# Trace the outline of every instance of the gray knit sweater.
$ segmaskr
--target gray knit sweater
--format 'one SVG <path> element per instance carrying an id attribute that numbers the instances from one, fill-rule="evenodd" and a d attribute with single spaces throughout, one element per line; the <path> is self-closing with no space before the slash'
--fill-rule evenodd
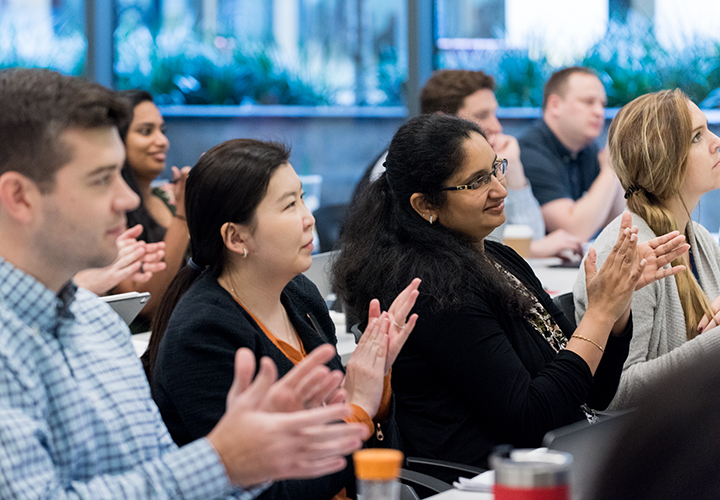
<path id="1" fill-rule="evenodd" d="M 720 327 L 706 332 L 687 342 L 683 312 L 674 277 L 669 277 L 650 284 L 633 294 L 632 305 L 633 337 L 619 387 L 609 409 L 622 409 L 635 406 L 638 398 L 651 383 L 670 371 L 698 358 L 702 352 L 720 352 Z M 712 301 L 720 294 L 720 247 L 706 229 L 697 223 L 693 223 L 694 238 L 689 241 L 703 290 Z M 600 234 L 593 245 L 598 254 L 597 263 L 599 269 L 618 238 L 621 216 L 610 223 Z M 584 266 L 582 266 L 573 289 L 577 322 L 584 316 L 587 305 Z M 648 241 L 656 236 L 642 218 L 633 213 L 633 224 L 639 228 L 639 242 Z"/>

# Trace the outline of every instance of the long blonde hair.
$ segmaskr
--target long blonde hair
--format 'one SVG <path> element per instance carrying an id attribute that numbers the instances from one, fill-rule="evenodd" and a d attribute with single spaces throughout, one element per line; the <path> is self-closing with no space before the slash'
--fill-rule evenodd
<path id="1" fill-rule="evenodd" d="M 687 166 L 692 139 L 692 120 L 688 104 L 690 99 L 679 89 L 647 94 L 637 98 L 623 107 L 612 121 L 609 130 L 609 148 L 612 165 L 626 193 L 627 205 L 632 212 L 640 216 L 657 235 L 684 228 L 677 228 L 677 223 L 668 206 L 669 201 L 678 197 L 690 217 L 690 213 L 680 193 Z M 688 258 L 684 255 L 672 261 L 673 265 L 685 265 L 687 269 L 675 276 L 678 292 L 683 309 L 688 341 L 698 335 L 697 326 L 704 314 L 714 315 L 710 300 L 703 291 L 690 269 Z M 688 224 L 687 231 L 692 232 L 692 224 Z"/>

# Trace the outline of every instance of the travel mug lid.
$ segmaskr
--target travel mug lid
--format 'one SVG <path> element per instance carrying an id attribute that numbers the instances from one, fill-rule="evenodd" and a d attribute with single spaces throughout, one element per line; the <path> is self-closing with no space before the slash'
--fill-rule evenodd
<path id="1" fill-rule="evenodd" d="M 362 449 L 353 454 L 356 478 L 363 480 L 395 480 L 398 476 L 404 456 L 402 452 L 392 449 Z"/>
<path id="2" fill-rule="evenodd" d="M 491 465 L 495 470 L 495 483 L 497 484 L 521 488 L 546 487 L 568 484 L 572 455 L 554 450 L 532 449 L 517 449 L 505 454 L 493 454 L 490 458 Z"/>

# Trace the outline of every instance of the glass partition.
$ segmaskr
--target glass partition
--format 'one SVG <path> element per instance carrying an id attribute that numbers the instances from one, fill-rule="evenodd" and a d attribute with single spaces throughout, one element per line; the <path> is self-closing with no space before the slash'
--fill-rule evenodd
<path id="1" fill-rule="evenodd" d="M 407 71 L 405 0 L 117 0 L 117 28 L 115 34 L 115 77 L 118 88 L 144 88 L 156 95 L 162 104 L 260 104 L 393 106 L 402 104 L 401 86 Z"/>
<path id="2" fill-rule="evenodd" d="M 696 102 L 707 108 L 720 107 L 720 2 L 714 0 L 585 0 L 581 2 L 565 0 L 436 0 L 436 68 L 459 68 L 483 70 L 495 76 L 498 85 L 497 97 L 501 106 L 537 107 L 541 104 L 543 84 L 552 72 L 565 66 L 582 65 L 596 69 L 606 87 L 609 107 L 618 107 L 645 93 L 666 88 L 680 87 Z"/>
<path id="3" fill-rule="evenodd" d="M 0 69 L 17 66 L 51 68 L 67 74 L 78 75 L 83 74 L 87 45 L 84 27 L 84 0 L 1 0 L 0 5 Z"/>

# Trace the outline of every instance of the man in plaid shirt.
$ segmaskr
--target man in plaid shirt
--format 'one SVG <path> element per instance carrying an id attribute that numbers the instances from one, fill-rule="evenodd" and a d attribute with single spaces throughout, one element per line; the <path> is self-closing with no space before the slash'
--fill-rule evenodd
<path id="1" fill-rule="evenodd" d="M 151 398 L 149 388 L 124 322 L 93 294 L 74 285 L 70 278 L 81 269 L 108 265 L 116 255 L 115 239 L 125 229 L 125 213 L 140 202 L 119 175 L 125 154 L 116 126 L 127 117 L 127 110 L 114 93 L 98 85 L 48 71 L 19 69 L 0 71 L 0 498 L 216 498 L 221 497 L 254 498 L 270 480 L 321 476 L 344 468 L 346 455 L 360 446 L 365 431 L 361 424 L 335 425 L 351 411 L 345 404 L 320 405 L 335 394 L 342 374 L 329 372 L 324 363 L 334 354 L 332 347 L 317 349 L 278 383 L 273 363 L 263 359 L 256 380 L 253 354 L 242 349 L 237 353 L 235 381 L 228 396 L 226 414 L 208 436 L 181 448 L 174 445 Z"/>

